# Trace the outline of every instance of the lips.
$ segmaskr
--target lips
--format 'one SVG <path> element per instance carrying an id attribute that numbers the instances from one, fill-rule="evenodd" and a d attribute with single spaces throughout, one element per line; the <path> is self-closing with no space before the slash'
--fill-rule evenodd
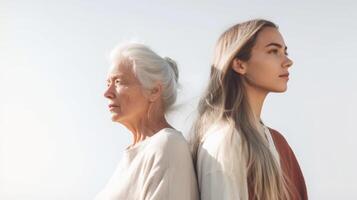
<path id="1" fill-rule="evenodd" d="M 285 73 L 280 75 L 278 76 L 280 77 L 289 77 L 289 73 Z"/>
<path id="2" fill-rule="evenodd" d="M 111 109 L 119 107 L 120 106 L 118 106 L 114 104 L 110 104 L 108 105 L 109 109 Z"/>

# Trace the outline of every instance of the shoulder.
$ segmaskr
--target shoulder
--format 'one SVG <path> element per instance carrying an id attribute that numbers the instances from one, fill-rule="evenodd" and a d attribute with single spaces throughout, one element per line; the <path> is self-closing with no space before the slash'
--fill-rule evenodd
<path id="1" fill-rule="evenodd" d="M 225 166 L 230 166 L 234 163 L 241 162 L 242 157 L 236 155 L 240 155 L 241 151 L 241 140 L 239 135 L 234 127 L 233 128 L 228 125 L 216 124 L 210 127 L 207 131 L 198 149 L 197 156 L 197 161 L 196 163 L 198 170 L 205 171 L 204 173 L 210 172 L 218 170 L 225 170 Z"/>
<path id="2" fill-rule="evenodd" d="M 199 150 L 203 149 L 209 153 L 210 154 L 215 155 L 221 151 L 224 151 L 223 147 L 225 147 L 227 142 L 229 141 L 229 137 L 233 135 L 232 133 L 231 135 L 231 133 L 236 130 L 232 130 L 229 126 L 229 125 L 221 123 L 217 123 L 212 125 L 208 128 L 206 133 L 202 140 L 201 139 Z M 235 134 L 234 135 L 238 135 L 239 134 Z"/>
<path id="3" fill-rule="evenodd" d="M 302 194 L 301 199 L 307 199 L 306 185 L 305 184 L 304 178 L 297 159 L 292 149 L 282 134 L 281 134 L 276 130 L 269 128 L 269 130 L 271 134 L 275 144 L 276 148 L 278 151 L 280 156 L 280 160 L 282 165 L 282 168 L 290 179 L 291 183 L 293 183 L 296 190 L 294 195 L 301 196 Z"/>
<path id="4" fill-rule="evenodd" d="M 287 141 L 283 135 L 278 131 L 272 128 L 268 127 L 269 130 L 273 139 L 274 143 L 278 150 L 280 149 L 281 150 L 290 150 L 290 147 Z"/>
<path id="5" fill-rule="evenodd" d="M 246 188 L 246 174 L 245 165 L 246 161 L 244 156 L 242 156 L 242 148 L 240 135 L 236 129 L 227 124 L 219 124 L 219 123 L 211 126 L 207 131 L 199 147 L 197 155 L 196 167 L 198 180 L 200 187 L 202 198 L 215 199 L 223 198 L 224 199 L 247 199 L 245 195 L 247 193 Z"/>
<path id="6" fill-rule="evenodd" d="M 171 128 L 165 128 L 154 135 L 150 142 L 150 146 L 154 148 L 162 149 L 166 149 L 166 150 L 179 147 L 183 147 L 184 148 L 188 146 L 187 142 L 181 132 Z"/>
<path id="7" fill-rule="evenodd" d="M 146 153 L 152 155 L 163 157 L 171 158 L 176 158 L 176 156 L 183 155 L 191 155 L 190 153 L 188 144 L 182 133 L 174 129 L 170 128 L 166 128 L 153 135 L 145 149 Z"/>
<path id="8" fill-rule="evenodd" d="M 276 130 L 271 128 L 269 128 L 269 130 L 272 136 L 274 143 L 275 146 L 280 156 L 280 160 L 284 163 L 282 164 L 289 168 L 292 166 L 290 165 L 295 165 L 297 162 L 295 155 L 292 149 L 282 134 Z"/>

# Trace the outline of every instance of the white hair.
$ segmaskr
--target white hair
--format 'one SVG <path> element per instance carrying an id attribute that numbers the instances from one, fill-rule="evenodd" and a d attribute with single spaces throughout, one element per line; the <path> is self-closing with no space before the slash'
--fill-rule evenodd
<path id="1" fill-rule="evenodd" d="M 162 84 L 162 97 L 164 104 L 166 110 L 170 108 L 175 102 L 177 97 L 178 79 L 179 75 L 177 65 L 175 61 L 168 57 L 163 58 L 157 54 L 146 45 L 134 42 L 129 42 L 120 45 L 113 49 L 110 56 L 112 63 L 119 62 L 126 60 L 130 62 L 134 73 L 144 88 L 148 89 L 152 89 L 158 81 Z"/>

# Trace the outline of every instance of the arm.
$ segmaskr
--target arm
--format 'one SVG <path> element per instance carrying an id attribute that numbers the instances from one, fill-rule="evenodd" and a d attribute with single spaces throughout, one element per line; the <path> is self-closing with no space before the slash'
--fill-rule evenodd
<path id="1" fill-rule="evenodd" d="M 247 182 L 245 176 L 245 170 L 239 166 L 234 166 L 233 172 L 228 171 L 228 165 L 232 163 L 225 163 L 224 161 L 220 161 L 213 155 L 218 155 L 208 153 L 205 149 L 201 149 L 198 156 L 197 163 L 197 171 L 201 200 L 230 200 L 234 199 L 241 200 L 248 200 L 248 191 Z"/>
<path id="2" fill-rule="evenodd" d="M 235 199 L 239 200 L 240 199 L 238 190 L 233 188 L 234 183 L 232 181 L 223 171 L 219 170 L 220 171 L 215 171 L 207 174 L 201 177 L 200 186 L 200 188 L 201 200 L 218 200 L 216 199 L 225 200 L 231 200 Z"/>

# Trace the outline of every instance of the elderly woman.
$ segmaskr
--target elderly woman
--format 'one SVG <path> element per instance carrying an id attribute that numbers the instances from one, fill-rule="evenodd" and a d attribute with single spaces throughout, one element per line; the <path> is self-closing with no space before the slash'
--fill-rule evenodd
<path id="1" fill-rule="evenodd" d="M 109 108 L 113 121 L 124 125 L 132 134 L 133 139 L 131 145 L 125 149 L 123 157 L 108 184 L 97 196 L 97 200 L 175 200 L 198 200 L 198 189 L 192 159 L 187 142 L 179 131 L 175 130 L 165 119 L 165 112 L 174 104 L 177 95 L 178 77 L 178 70 L 174 61 L 168 58 L 162 58 L 145 45 L 134 43 L 129 43 L 112 50 L 112 66 L 109 71 L 107 89 L 103 95 L 109 100 Z"/>

